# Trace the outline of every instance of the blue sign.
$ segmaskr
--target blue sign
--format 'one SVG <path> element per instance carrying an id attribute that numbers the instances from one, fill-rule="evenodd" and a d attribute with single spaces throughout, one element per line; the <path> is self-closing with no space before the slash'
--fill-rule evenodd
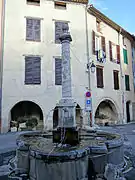
<path id="1" fill-rule="evenodd" d="M 91 111 L 92 109 L 91 98 L 86 98 L 85 101 L 85 110 L 87 111 Z"/>
<path id="2" fill-rule="evenodd" d="M 86 103 L 89 104 L 92 102 L 89 100 L 87 100 Z"/>

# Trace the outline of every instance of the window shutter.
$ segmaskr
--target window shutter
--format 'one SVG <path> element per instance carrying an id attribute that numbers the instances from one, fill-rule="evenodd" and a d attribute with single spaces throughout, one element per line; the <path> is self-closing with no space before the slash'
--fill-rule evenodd
<path id="1" fill-rule="evenodd" d="M 62 60 L 58 58 L 55 58 L 55 85 L 62 85 Z"/>
<path id="2" fill-rule="evenodd" d="M 130 75 L 125 75 L 125 87 L 128 92 L 130 89 L 129 76 Z"/>
<path id="3" fill-rule="evenodd" d="M 25 84 L 31 84 L 33 80 L 32 75 L 32 71 L 33 67 L 32 58 L 30 57 L 25 57 Z"/>
<path id="4" fill-rule="evenodd" d="M 110 57 L 110 61 L 112 61 L 112 43 L 113 42 L 109 41 L 109 47 Z"/>
<path id="5" fill-rule="evenodd" d="M 96 71 L 97 75 L 97 87 L 99 88 L 103 88 L 103 69 L 98 67 L 97 68 L 96 70 L 98 71 Z"/>
<path id="6" fill-rule="evenodd" d="M 119 89 L 119 75 L 118 71 L 113 71 L 114 79 L 114 89 L 117 90 Z"/>
<path id="7" fill-rule="evenodd" d="M 124 62 L 126 64 L 128 64 L 127 51 L 126 49 L 123 49 Z"/>
<path id="8" fill-rule="evenodd" d="M 40 41 L 41 29 L 41 21 L 37 19 L 34 19 L 34 40 L 36 41 Z"/>
<path id="9" fill-rule="evenodd" d="M 61 33 L 62 35 L 63 29 L 62 31 L 63 24 L 67 24 L 68 26 L 68 23 L 66 22 L 60 22 L 56 21 L 55 24 L 55 43 L 58 44 L 60 43 L 60 40 L 59 40 Z"/>
<path id="10" fill-rule="evenodd" d="M 97 53 L 95 51 L 95 33 L 96 32 L 92 31 L 92 50 L 93 54 Z"/>
<path id="11" fill-rule="evenodd" d="M 41 59 L 40 57 L 28 56 L 26 57 L 25 58 L 25 84 L 40 84 L 41 82 Z"/>
<path id="12" fill-rule="evenodd" d="M 100 75 L 101 79 L 100 77 L 101 83 L 100 84 L 102 89 L 103 87 L 103 70 L 104 69 L 100 68 Z"/>
<path id="13" fill-rule="evenodd" d="M 41 82 L 41 58 L 39 57 L 33 57 L 33 69 L 32 73 L 33 79 L 33 84 L 40 84 Z"/>
<path id="14" fill-rule="evenodd" d="M 26 19 L 26 40 L 33 40 L 34 38 L 34 29 L 33 26 L 34 28 L 34 23 L 33 19 Z"/>
<path id="15" fill-rule="evenodd" d="M 117 50 L 117 64 L 120 64 L 120 46 L 118 45 L 116 46 Z"/>
<path id="16" fill-rule="evenodd" d="M 105 38 L 103 35 L 101 38 L 102 49 L 106 54 L 106 49 Z"/>

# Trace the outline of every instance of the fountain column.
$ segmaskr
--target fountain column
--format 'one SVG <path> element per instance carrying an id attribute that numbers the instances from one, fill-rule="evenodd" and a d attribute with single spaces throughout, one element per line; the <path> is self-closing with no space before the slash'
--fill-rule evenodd
<path id="1" fill-rule="evenodd" d="M 62 46 L 62 98 L 57 106 L 58 106 L 58 115 L 59 121 L 58 126 L 57 133 L 62 130 L 66 133 L 62 136 L 66 136 L 67 141 L 69 142 L 67 135 L 68 133 L 74 140 L 74 137 L 78 138 L 78 132 L 76 128 L 76 121 L 75 116 L 76 118 L 75 111 L 76 113 L 75 107 L 76 109 L 76 103 L 75 103 L 73 98 L 72 97 L 72 91 L 71 78 L 71 74 L 70 55 L 70 43 L 72 40 L 71 36 L 69 32 L 69 28 L 68 25 L 64 24 L 63 27 L 63 33 L 60 37 L 60 39 Z M 54 138 L 55 140 L 55 135 Z M 78 141 L 77 138 L 76 140 Z M 55 132 L 56 134 L 56 131 Z M 60 136 L 59 137 L 60 139 Z"/>

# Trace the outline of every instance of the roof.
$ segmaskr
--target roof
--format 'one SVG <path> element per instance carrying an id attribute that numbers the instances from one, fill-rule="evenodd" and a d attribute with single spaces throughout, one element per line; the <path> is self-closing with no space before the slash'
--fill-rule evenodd
<path id="1" fill-rule="evenodd" d="M 135 36 L 126 31 L 126 30 L 117 24 L 102 13 L 94 7 L 93 6 L 89 6 L 88 11 L 88 12 L 96 17 L 100 20 L 104 22 L 110 26 L 114 29 L 119 32 L 121 32 L 121 34 L 129 39 L 132 43 L 135 42 Z"/>

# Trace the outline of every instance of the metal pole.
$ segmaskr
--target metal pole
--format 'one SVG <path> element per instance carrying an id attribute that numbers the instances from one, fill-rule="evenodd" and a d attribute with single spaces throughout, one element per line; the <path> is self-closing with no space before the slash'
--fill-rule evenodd
<path id="1" fill-rule="evenodd" d="M 88 32 L 88 26 L 87 13 L 87 9 L 88 5 L 87 3 L 85 10 L 85 15 L 86 23 L 85 21 L 86 25 L 86 48 L 87 58 L 87 62 L 89 66 L 90 66 L 90 62 L 89 49 L 89 45 Z M 90 72 L 90 67 L 88 69 L 88 90 L 91 91 L 91 85 Z"/>
<path id="2" fill-rule="evenodd" d="M 90 67 L 90 60 L 89 49 L 89 45 L 88 30 L 88 25 L 87 12 L 88 4 L 86 4 L 85 11 L 85 17 L 86 31 L 86 51 L 87 57 L 88 71 L 88 89 L 91 93 L 91 77 L 90 74 L 91 76 Z M 91 112 L 88 112 L 88 118 L 89 124 L 92 128 L 92 122 L 93 124 L 92 120 L 92 116 L 93 118 L 92 113 L 92 94 L 91 97 Z"/>

